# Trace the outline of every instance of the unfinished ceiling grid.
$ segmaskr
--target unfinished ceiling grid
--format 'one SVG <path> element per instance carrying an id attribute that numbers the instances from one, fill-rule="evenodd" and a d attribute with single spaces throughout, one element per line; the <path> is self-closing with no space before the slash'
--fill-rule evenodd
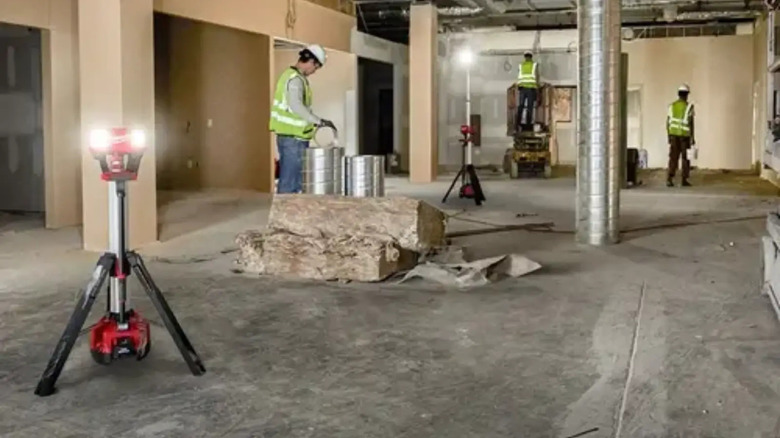
<path id="1" fill-rule="evenodd" d="M 439 15 L 440 30 L 456 32 L 501 27 L 517 30 L 567 29 L 576 27 L 576 0 L 435 0 Z M 677 28 L 688 27 L 699 28 L 703 27 L 719 29 L 721 33 L 729 33 L 729 26 L 754 20 L 765 8 L 763 0 L 622 0 L 622 27 L 637 28 L 648 28 L 672 26 Z M 360 31 L 398 42 L 407 43 L 410 0 L 354 0 Z M 717 35 L 718 30 L 698 31 Z"/>

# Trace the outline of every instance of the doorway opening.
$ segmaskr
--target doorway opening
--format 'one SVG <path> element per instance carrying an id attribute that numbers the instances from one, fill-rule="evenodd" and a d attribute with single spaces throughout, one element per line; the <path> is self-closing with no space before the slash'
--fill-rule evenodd
<path id="1" fill-rule="evenodd" d="M 358 153 L 364 155 L 383 155 L 388 157 L 388 168 L 394 154 L 396 137 L 394 115 L 395 110 L 393 65 L 364 58 L 358 58 L 358 85 L 360 93 L 359 102 L 359 142 Z"/>
<path id="2" fill-rule="evenodd" d="M 269 36 L 163 14 L 154 13 L 155 97 L 155 134 L 159 239 L 165 241 L 184 236 L 197 236 L 195 232 L 247 217 L 252 212 L 265 207 L 270 184 L 270 163 L 265 162 L 263 153 L 271 147 L 268 129 L 270 95 L 269 90 L 271 61 Z"/>
<path id="3" fill-rule="evenodd" d="M 0 23 L 0 188 L 0 232 L 12 230 L 18 231 L 33 228 L 43 228 L 45 224 L 45 211 L 43 105 L 41 49 L 41 30 L 30 27 Z"/>

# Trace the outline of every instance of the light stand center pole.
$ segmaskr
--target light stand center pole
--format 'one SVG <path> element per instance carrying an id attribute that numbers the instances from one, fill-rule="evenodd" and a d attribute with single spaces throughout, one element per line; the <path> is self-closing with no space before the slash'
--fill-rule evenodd
<path id="1" fill-rule="evenodd" d="M 466 125 L 472 128 L 471 123 L 471 81 L 470 64 L 466 68 Z M 473 144 L 471 132 L 467 138 L 466 153 L 465 165 L 472 165 L 472 160 Z"/>
<path id="2" fill-rule="evenodd" d="M 128 306 L 127 300 L 125 267 L 127 266 L 126 253 L 126 237 L 127 233 L 126 226 L 126 182 L 122 180 L 117 181 L 109 181 L 108 185 L 109 195 L 108 199 L 109 205 L 109 252 L 113 253 L 116 258 L 115 275 L 110 277 L 109 286 L 110 293 L 109 306 L 109 312 L 116 317 L 119 330 L 127 329 L 127 319 L 126 310 Z"/>

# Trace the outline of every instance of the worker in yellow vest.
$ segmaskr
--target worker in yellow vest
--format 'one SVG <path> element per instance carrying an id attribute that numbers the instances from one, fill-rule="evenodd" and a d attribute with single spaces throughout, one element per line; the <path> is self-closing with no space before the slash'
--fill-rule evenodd
<path id="1" fill-rule="evenodd" d="M 533 60 L 533 53 L 527 50 L 524 54 L 524 60 L 519 66 L 517 85 L 518 89 L 517 116 L 517 120 L 516 125 L 522 130 L 528 130 L 533 129 L 536 105 L 538 97 L 537 93 L 540 82 L 538 63 Z"/>
<path id="2" fill-rule="evenodd" d="M 335 130 L 333 123 L 317 116 L 311 111 L 312 99 L 312 92 L 307 78 L 326 64 L 326 51 L 319 45 L 310 45 L 299 52 L 298 62 L 284 71 L 277 82 L 270 118 L 270 130 L 275 133 L 279 160 L 279 180 L 277 186 L 277 193 L 299 193 L 302 189 L 302 169 L 303 155 L 317 127 L 329 127 Z"/>
<path id="3" fill-rule="evenodd" d="M 682 159 L 682 186 L 691 186 L 688 180 L 690 172 L 690 161 L 688 155 L 691 146 L 695 145 L 694 130 L 694 109 L 693 104 L 688 101 L 690 90 L 688 86 L 684 84 L 678 88 L 678 99 L 669 106 L 667 120 L 666 124 L 667 128 L 669 147 L 669 156 L 667 186 L 672 188 L 674 185 L 673 179 L 675 175 L 680 159 Z"/>

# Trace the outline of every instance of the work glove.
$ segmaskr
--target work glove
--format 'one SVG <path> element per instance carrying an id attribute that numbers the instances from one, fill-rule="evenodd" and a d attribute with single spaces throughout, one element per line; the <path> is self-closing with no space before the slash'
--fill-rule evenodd
<path id="1" fill-rule="evenodd" d="M 330 120 L 322 119 L 320 122 L 319 127 L 325 127 L 333 129 L 335 131 L 337 131 L 337 129 L 334 124 Z"/>

